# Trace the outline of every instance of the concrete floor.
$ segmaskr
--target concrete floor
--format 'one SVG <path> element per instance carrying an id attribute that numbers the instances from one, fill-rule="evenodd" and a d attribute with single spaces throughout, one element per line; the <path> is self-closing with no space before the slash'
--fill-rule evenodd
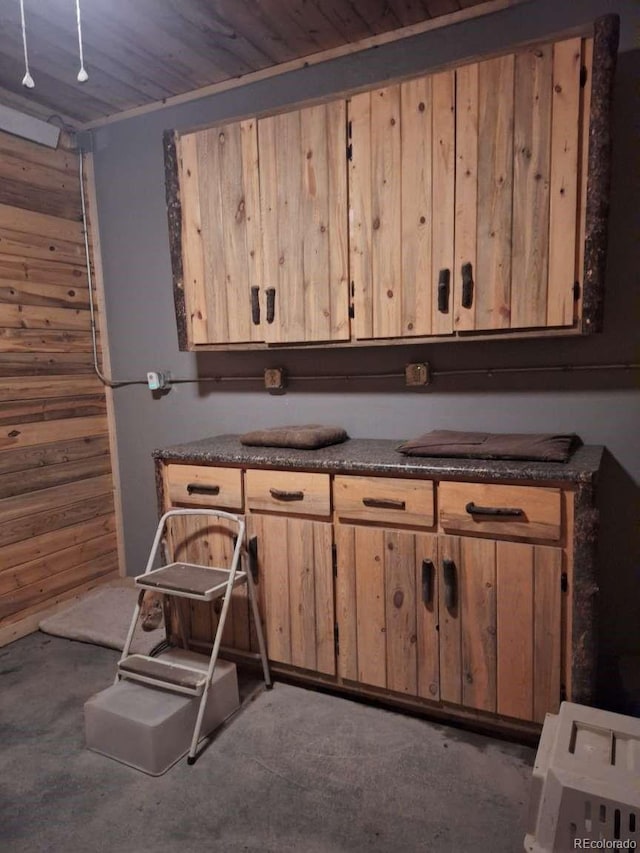
<path id="1" fill-rule="evenodd" d="M 211 851 L 295 851 L 299 853 L 337 853 L 342 851 L 511 853 L 523 849 L 524 826 L 534 750 L 472 734 L 346 700 L 278 683 L 271 692 L 263 692 L 217 737 L 192 768 L 183 759 L 162 777 L 153 778 L 83 748 L 83 702 L 113 681 L 117 652 L 36 633 L 0 650 L 0 849 L 9 853 L 207 853 Z"/>

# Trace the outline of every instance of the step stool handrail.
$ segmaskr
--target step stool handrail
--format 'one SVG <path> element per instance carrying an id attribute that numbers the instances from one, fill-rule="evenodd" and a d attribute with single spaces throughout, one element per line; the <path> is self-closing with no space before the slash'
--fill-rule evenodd
<path id="1" fill-rule="evenodd" d="M 179 508 L 169 510 L 163 514 L 158 523 L 156 531 L 144 574 L 150 573 L 155 563 L 158 550 L 164 533 L 167 520 L 172 517 L 188 515 L 221 518 L 234 522 L 238 527 L 236 540 L 232 558 L 228 583 L 233 585 L 243 543 L 245 531 L 245 523 L 242 517 L 222 510 L 212 509 L 198 509 Z M 135 606 L 133 616 L 121 654 L 120 662 L 125 660 L 129 653 L 141 608 L 142 595 L 141 593 Z M 116 674 L 116 683 L 120 677 Z"/>
<path id="2" fill-rule="evenodd" d="M 240 516 L 222 510 L 212 509 L 199 509 L 180 508 L 169 510 L 163 514 L 159 521 L 144 574 L 149 573 L 152 569 L 156 559 L 158 549 L 160 545 L 167 521 L 170 517 L 179 516 L 207 516 L 226 519 L 235 523 L 238 527 L 237 536 L 237 543 L 242 543 L 244 538 L 245 526 L 244 519 Z"/>

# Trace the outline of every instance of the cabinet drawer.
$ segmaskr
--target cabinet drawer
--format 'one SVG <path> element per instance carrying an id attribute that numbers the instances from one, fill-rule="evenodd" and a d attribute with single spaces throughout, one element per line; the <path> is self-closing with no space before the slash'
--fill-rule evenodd
<path id="1" fill-rule="evenodd" d="M 240 469 L 203 466 L 170 464 L 166 468 L 167 500 L 172 505 L 185 505 L 243 511 L 242 491 L 242 474 Z"/>
<path id="2" fill-rule="evenodd" d="M 330 516 L 330 475 L 269 470 L 247 470 L 246 476 L 247 509 L 280 512 L 295 515 L 301 515 Z"/>
<path id="3" fill-rule="evenodd" d="M 439 520 L 443 530 L 483 533 L 513 537 L 553 540 L 559 540 L 561 533 L 561 490 L 549 488 L 473 483 L 452 483 L 446 482 L 439 485 Z"/>
<path id="4" fill-rule="evenodd" d="M 430 527 L 434 525 L 434 484 L 430 481 L 423 481 L 391 478 L 369 477 L 336 476 L 334 482 L 334 507 L 338 518 L 347 520 L 379 522 L 385 524 Z"/>

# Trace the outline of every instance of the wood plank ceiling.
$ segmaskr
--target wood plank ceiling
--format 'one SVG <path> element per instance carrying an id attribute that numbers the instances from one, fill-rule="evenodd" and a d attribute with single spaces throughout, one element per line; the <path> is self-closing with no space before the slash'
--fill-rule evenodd
<path id="1" fill-rule="evenodd" d="M 24 0 L 29 62 L 36 88 L 29 90 L 21 85 L 24 69 L 19 0 L 0 0 L 0 104 L 47 119 L 55 115 L 77 126 L 204 87 L 389 32 L 486 3 L 492 0 L 81 0 L 84 53 L 90 80 L 81 85 L 76 80 L 79 64 L 74 0 Z"/>

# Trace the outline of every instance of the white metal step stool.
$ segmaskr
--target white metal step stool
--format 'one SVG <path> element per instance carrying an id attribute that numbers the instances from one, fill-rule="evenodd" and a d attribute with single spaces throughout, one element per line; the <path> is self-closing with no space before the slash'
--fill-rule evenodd
<path id="1" fill-rule="evenodd" d="M 160 519 L 144 574 L 135 577 L 136 585 L 146 590 L 152 590 L 171 596 L 209 603 L 217 598 L 224 597 L 207 671 L 173 661 L 167 661 L 148 655 L 130 654 L 130 648 L 141 607 L 141 595 L 137 603 L 118 667 L 116 682 L 124 678 L 187 695 L 201 697 L 187 760 L 192 765 L 195 760 L 207 699 L 218 657 L 226 618 L 234 587 L 246 583 L 254 619 L 266 688 L 272 687 L 262 627 L 256 599 L 252 574 L 248 567 L 239 570 L 244 540 L 245 522 L 240 516 L 217 510 L 199 509 L 171 509 Z M 231 521 L 237 527 L 234 550 L 230 567 L 223 568 L 180 562 L 174 562 L 153 570 L 168 518 L 188 515 L 204 516 Z"/>

